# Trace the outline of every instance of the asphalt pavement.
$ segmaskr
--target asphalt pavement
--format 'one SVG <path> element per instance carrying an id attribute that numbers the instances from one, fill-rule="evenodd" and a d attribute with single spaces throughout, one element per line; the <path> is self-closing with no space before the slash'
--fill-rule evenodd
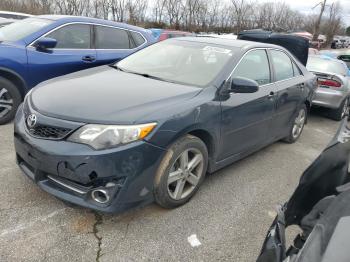
<path id="1" fill-rule="evenodd" d="M 300 175 L 325 147 L 337 130 L 339 123 L 329 119 L 317 112 L 311 115 L 299 141 L 294 144 L 276 143 L 207 177 L 200 190 L 188 204 L 173 210 L 166 210 L 154 205 L 132 211 L 119 215 L 106 215 L 75 207 L 70 207 L 39 189 L 27 178 L 23 176 L 15 163 L 15 153 L 13 147 L 13 123 L 0 127 L 0 261 L 169 261 L 255 261 L 267 231 L 275 214 L 275 206 L 287 200 L 297 185 Z"/>

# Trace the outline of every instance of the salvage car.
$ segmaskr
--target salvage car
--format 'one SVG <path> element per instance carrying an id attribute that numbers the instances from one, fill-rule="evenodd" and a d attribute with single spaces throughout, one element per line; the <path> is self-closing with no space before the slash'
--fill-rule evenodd
<path id="1" fill-rule="evenodd" d="M 349 71 L 345 62 L 325 56 L 309 56 L 307 64 L 307 69 L 318 77 L 318 87 L 312 102 L 314 106 L 324 107 L 330 109 L 330 117 L 336 120 L 342 120 L 348 111 L 350 88 L 350 84 Z"/>
<path id="2" fill-rule="evenodd" d="M 350 255 L 349 243 L 350 239 L 350 181 L 349 170 L 350 148 L 350 130 L 348 120 L 346 117 L 342 123 L 336 135 L 327 147 L 320 155 L 305 171 L 302 175 L 298 186 L 289 200 L 278 209 L 277 215 L 267 234 L 260 254 L 257 260 L 259 262 L 280 262 L 284 261 L 295 262 L 345 262 L 349 261 Z M 286 243 L 286 228 L 292 225 L 296 225 L 300 227 L 301 233 L 296 236 L 292 245 L 288 247 Z"/>
<path id="3" fill-rule="evenodd" d="M 138 50 L 155 42 L 150 31 L 122 23 L 84 17 L 46 15 L 48 16 L 38 16 L 21 20 L 1 28 L 0 29 L 0 125 L 12 120 L 19 105 L 28 91 L 40 82 L 62 75 L 89 68 L 118 61 Z"/>
<path id="4" fill-rule="evenodd" d="M 116 64 L 89 69 L 47 81 L 32 90 L 18 110 L 15 121 L 14 138 L 18 164 L 22 171 L 45 191 L 63 200 L 89 208 L 106 212 L 118 212 L 155 201 L 164 208 L 174 208 L 184 204 L 197 192 L 207 173 L 211 173 L 281 139 L 289 143 L 295 142 L 301 135 L 307 116 L 316 82 L 316 77 L 285 49 L 278 46 L 247 41 L 210 38 L 178 38 L 160 42 L 133 54 Z"/>

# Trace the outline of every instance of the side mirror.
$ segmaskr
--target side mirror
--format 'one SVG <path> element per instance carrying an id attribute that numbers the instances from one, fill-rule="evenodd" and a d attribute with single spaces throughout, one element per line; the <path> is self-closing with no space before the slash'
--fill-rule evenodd
<path id="1" fill-rule="evenodd" d="M 254 93 L 258 91 L 259 89 L 259 85 L 256 81 L 249 79 L 241 77 L 236 77 L 231 80 L 231 84 L 230 91 L 236 93 Z"/>
<path id="2" fill-rule="evenodd" d="M 34 45 L 35 46 L 37 50 L 42 51 L 47 51 L 45 50 L 50 49 L 56 47 L 57 43 L 57 40 L 52 38 L 51 38 L 44 37 L 37 40 Z"/>

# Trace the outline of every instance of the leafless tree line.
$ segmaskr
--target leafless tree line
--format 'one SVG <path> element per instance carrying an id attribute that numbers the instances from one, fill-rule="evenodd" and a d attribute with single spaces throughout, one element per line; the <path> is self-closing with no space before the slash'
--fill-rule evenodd
<path id="1" fill-rule="evenodd" d="M 4 10 L 24 12 L 34 14 L 54 14 L 81 15 L 106 19 L 129 23 L 147 27 L 157 27 L 178 29 L 197 32 L 201 31 L 208 32 L 232 32 L 236 33 L 245 29 L 260 28 L 284 32 L 300 30 L 307 30 L 313 34 L 318 16 L 307 16 L 295 10 L 289 5 L 283 2 L 271 2 L 257 3 L 252 0 L 228 0 L 224 1 L 220 0 L 0 0 L 0 9 Z M 320 33 L 330 36 L 339 33 L 343 30 L 340 12 L 341 8 L 339 4 L 335 4 L 326 11 L 321 24 Z"/>

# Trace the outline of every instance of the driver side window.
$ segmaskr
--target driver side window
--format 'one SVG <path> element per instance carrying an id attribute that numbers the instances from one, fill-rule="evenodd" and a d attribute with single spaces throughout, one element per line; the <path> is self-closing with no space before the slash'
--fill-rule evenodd
<path id="1" fill-rule="evenodd" d="M 46 37 L 52 38 L 56 40 L 57 40 L 57 44 L 55 48 L 62 49 L 90 49 L 91 37 L 90 29 L 90 25 L 82 24 L 71 24 L 58 29 L 47 35 Z"/>
<path id="2" fill-rule="evenodd" d="M 240 62 L 233 73 L 232 77 L 242 77 L 254 80 L 260 85 L 268 84 L 271 82 L 270 75 L 270 71 L 268 58 L 265 50 L 254 50 L 247 53 Z"/>

